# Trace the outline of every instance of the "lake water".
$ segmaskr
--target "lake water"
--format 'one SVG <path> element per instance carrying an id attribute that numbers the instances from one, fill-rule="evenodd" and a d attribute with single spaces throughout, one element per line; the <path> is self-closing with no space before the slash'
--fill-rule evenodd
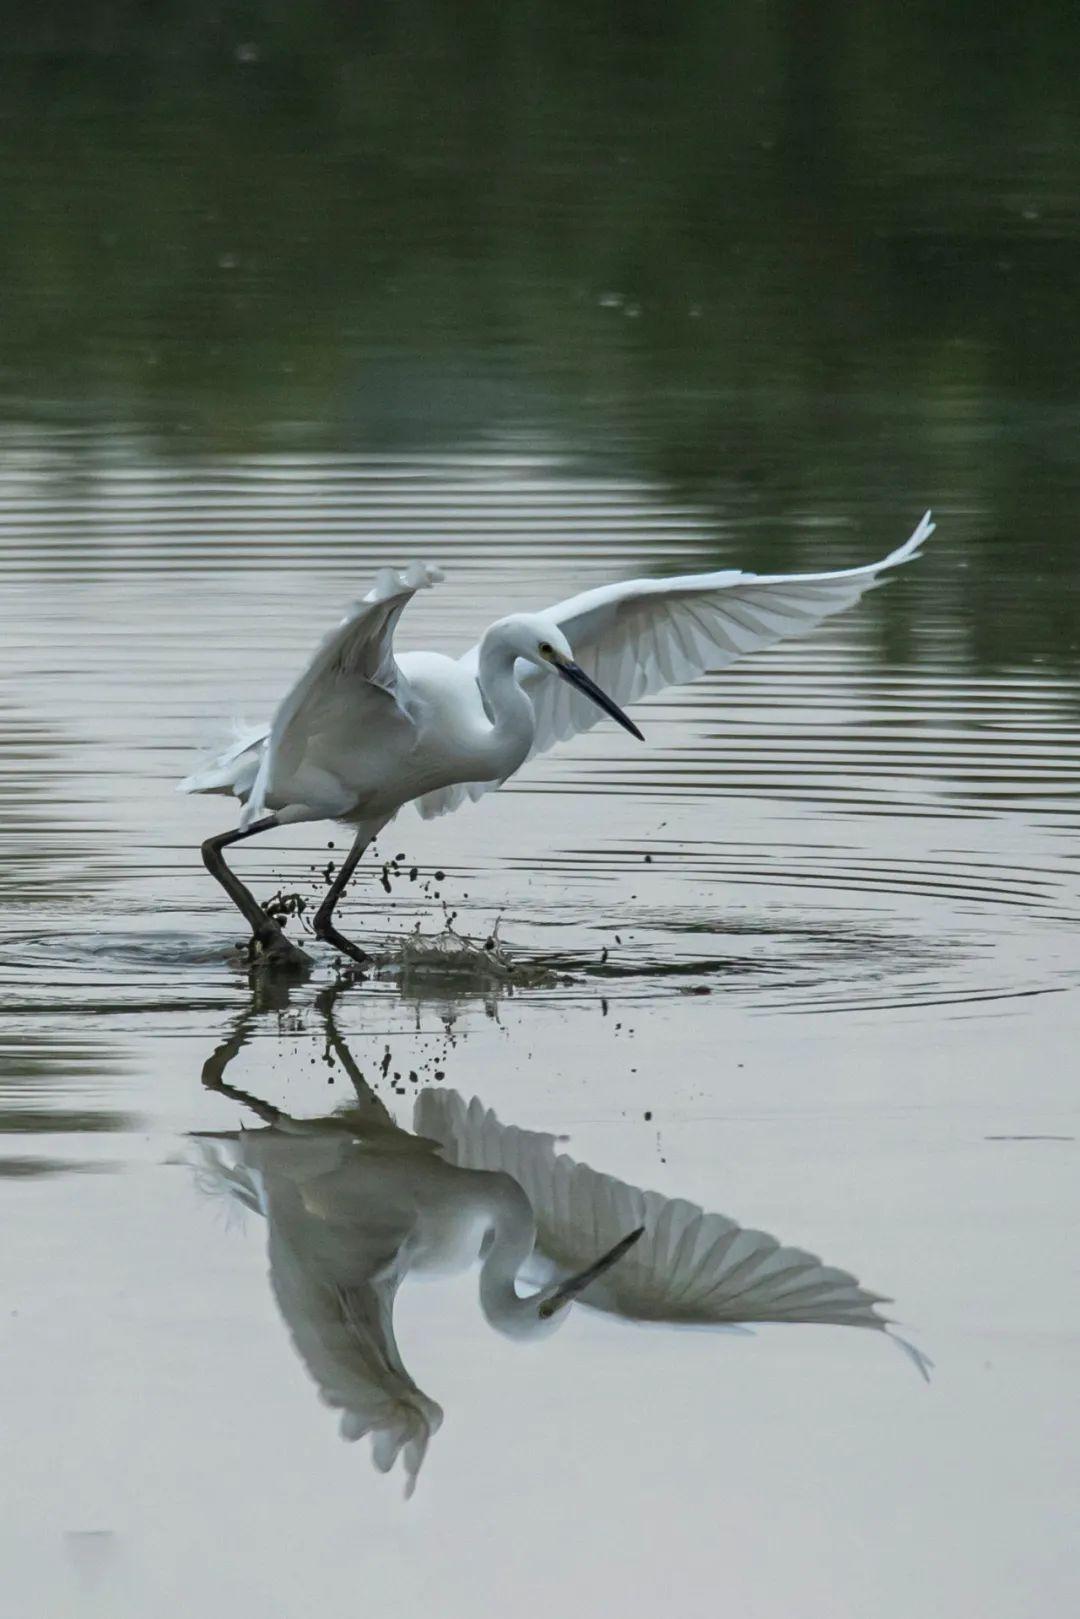
<path id="1" fill-rule="evenodd" d="M 0 849 L 0 1161 L 4 1583 L 15 1614 L 456 1615 L 619 1612 L 813 1619 L 1065 1614 L 1076 1602 L 1077 1467 L 1065 1415 L 1075 1398 L 1080 1300 L 1076 1286 L 1080 697 L 1077 261 L 1080 113 L 1053 27 L 822 7 L 688 7 L 664 22 L 592 5 L 449 24 L 426 8 L 375 8 L 362 26 L 300 10 L 260 29 L 217 9 L 198 33 L 48 7 L 0 70 L 9 121 L 0 167 L 6 238 L 0 261 Z M 402 812 L 339 912 L 344 931 L 391 954 L 403 936 L 498 933 L 520 981 L 422 968 L 341 985 L 327 950 L 307 985 L 251 984 L 236 946 L 244 931 L 197 855 L 234 810 L 173 788 L 238 720 L 264 718 L 326 628 L 382 565 L 421 556 L 447 575 L 407 609 L 397 644 L 464 651 L 492 618 L 616 578 L 727 567 L 813 569 L 872 561 L 900 543 L 929 504 L 940 526 L 919 562 L 818 632 L 635 708 L 644 747 L 609 725 L 531 765 L 504 791 L 439 822 Z M 929 1387 L 876 1335 L 823 1326 L 765 1326 L 752 1336 L 636 1326 L 580 1306 L 550 1342 L 507 1343 L 479 1313 L 475 1273 L 400 1289 L 394 1323 L 407 1372 L 446 1412 L 409 1501 L 320 1403 L 267 1282 L 267 1224 L 207 1195 L 196 1136 L 259 1123 L 242 1099 L 200 1083 L 233 1039 L 227 1082 L 298 1119 L 320 1119 L 349 1099 L 348 1057 L 406 1130 L 419 1092 L 454 1090 L 618 1179 L 698 1203 L 854 1271 L 937 1364 Z M 234 852 L 256 892 L 318 894 L 349 833 L 308 825 Z"/>

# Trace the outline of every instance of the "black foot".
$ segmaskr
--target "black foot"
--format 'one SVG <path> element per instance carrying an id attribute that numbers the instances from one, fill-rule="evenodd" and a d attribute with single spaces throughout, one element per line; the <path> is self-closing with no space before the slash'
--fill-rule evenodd
<path id="1" fill-rule="evenodd" d="M 268 930 L 253 937 L 249 949 L 249 960 L 253 966 L 272 970 L 307 974 L 314 966 L 313 958 L 298 946 L 290 942 L 282 932 Z"/>
<path id="2" fill-rule="evenodd" d="M 320 924 L 316 917 L 315 928 L 317 936 L 347 956 L 359 966 L 371 965 L 372 958 L 357 945 L 348 939 L 329 923 Z"/>

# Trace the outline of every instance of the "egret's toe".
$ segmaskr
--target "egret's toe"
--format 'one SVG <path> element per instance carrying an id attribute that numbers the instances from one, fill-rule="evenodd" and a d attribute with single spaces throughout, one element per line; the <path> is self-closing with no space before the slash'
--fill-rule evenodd
<path id="1" fill-rule="evenodd" d="M 304 950 L 287 939 L 283 933 L 279 932 L 265 936 L 256 936 L 251 942 L 250 958 L 253 965 L 259 968 L 300 973 L 308 973 L 314 965 L 312 957 Z"/>

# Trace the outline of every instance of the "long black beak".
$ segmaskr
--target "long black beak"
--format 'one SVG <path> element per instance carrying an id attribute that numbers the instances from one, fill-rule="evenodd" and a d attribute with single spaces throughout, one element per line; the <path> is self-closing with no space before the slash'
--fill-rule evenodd
<path id="1" fill-rule="evenodd" d="M 541 1318 L 546 1319 L 572 1300 L 620 1259 L 642 1236 L 645 1228 L 641 1226 L 632 1231 L 592 1265 L 569 1279 L 554 1291 L 540 1307 L 538 1312 Z"/>
<path id="2" fill-rule="evenodd" d="M 576 663 L 555 664 L 560 676 L 585 694 L 629 733 L 639 740 L 645 739 L 637 727 L 614 702 L 596 684 Z"/>

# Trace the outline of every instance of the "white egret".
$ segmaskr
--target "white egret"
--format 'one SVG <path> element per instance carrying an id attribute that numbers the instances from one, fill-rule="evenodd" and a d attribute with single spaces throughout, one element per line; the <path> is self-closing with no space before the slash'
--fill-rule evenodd
<path id="1" fill-rule="evenodd" d="M 427 1088 L 416 1097 L 413 1136 L 399 1128 L 366 1084 L 328 1021 L 329 1034 L 356 1087 L 359 1106 L 325 1118 L 297 1120 L 222 1080 L 223 1067 L 244 1041 L 240 1034 L 220 1047 L 204 1068 L 205 1082 L 251 1107 L 270 1127 L 201 1138 L 202 1186 L 226 1193 L 267 1219 L 270 1286 L 289 1333 L 325 1404 L 341 1411 L 340 1431 L 347 1440 L 371 1434 L 375 1465 L 387 1472 L 400 1455 L 410 1494 L 429 1442 L 442 1420 L 442 1409 L 410 1378 L 395 1340 L 392 1307 L 406 1274 L 461 1271 L 481 1257 L 479 1300 L 485 1317 L 498 1331 L 519 1339 L 541 1338 L 564 1321 L 572 1300 L 625 1319 L 741 1330 L 744 1323 L 813 1323 L 855 1326 L 893 1334 L 876 1307 L 885 1301 L 843 1270 L 687 1202 L 640 1190 L 557 1153 L 553 1137 L 502 1125 L 493 1113 L 451 1091 Z M 930 1361 L 905 1340 L 897 1339 L 925 1378 Z M 519 1295 L 518 1280 L 531 1281 L 537 1290 Z"/>
<path id="2" fill-rule="evenodd" d="M 623 1258 L 643 1232 L 632 1227 L 572 1275 L 560 1277 L 523 1296 L 517 1292 L 518 1275 L 535 1248 L 536 1228 L 529 1202 L 517 1181 L 502 1171 L 468 1170 L 443 1161 L 438 1144 L 402 1131 L 363 1080 L 341 1043 L 337 1046 L 357 1089 L 359 1106 L 325 1118 L 297 1119 L 222 1080 L 223 1069 L 244 1041 L 240 1033 L 219 1047 L 204 1068 L 204 1082 L 243 1102 L 268 1123 L 269 1129 L 201 1135 L 200 1179 L 205 1188 L 223 1191 L 267 1219 L 270 1286 L 294 1344 L 327 1405 L 342 1411 L 340 1431 L 350 1441 L 371 1433 L 375 1465 L 386 1472 L 401 1455 L 410 1494 L 430 1438 L 442 1421 L 441 1408 L 418 1388 L 404 1366 L 394 1337 L 393 1308 L 398 1287 L 408 1272 L 449 1274 L 469 1268 L 482 1254 L 478 1299 L 492 1327 L 512 1338 L 540 1337 L 558 1328 L 578 1294 Z M 231 1159 L 222 1152 L 225 1141 L 233 1143 Z"/>
<path id="3" fill-rule="evenodd" d="M 400 614 L 415 592 L 441 578 L 438 570 L 416 562 L 402 572 L 384 568 L 370 591 L 323 642 L 266 727 L 247 735 L 214 763 L 181 783 L 181 791 L 235 795 L 244 806 L 238 827 L 203 843 L 203 860 L 253 928 L 253 947 L 271 964 L 306 966 L 309 962 L 224 862 L 225 847 L 283 824 L 332 819 L 355 827 L 354 840 L 314 918 L 315 934 L 363 964 L 367 955 L 335 928 L 332 914 L 364 850 L 401 807 L 412 801 L 424 818 L 445 813 L 502 785 L 528 758 L 610 716 L 639 740 L 642 735 L 621 707 L 808 629 L 852 604 L 886 572 L 911 559 L 934 528 L 928 512 L 905 544 L 877 563 L 830 573 L 764 576 L 734 571 L 627 581 L 584 592 L 542 613 L 511 615 L 492 624 L 476 647 L 457 660 L 429 651 L 394 655 L 393 636 Z"/>

